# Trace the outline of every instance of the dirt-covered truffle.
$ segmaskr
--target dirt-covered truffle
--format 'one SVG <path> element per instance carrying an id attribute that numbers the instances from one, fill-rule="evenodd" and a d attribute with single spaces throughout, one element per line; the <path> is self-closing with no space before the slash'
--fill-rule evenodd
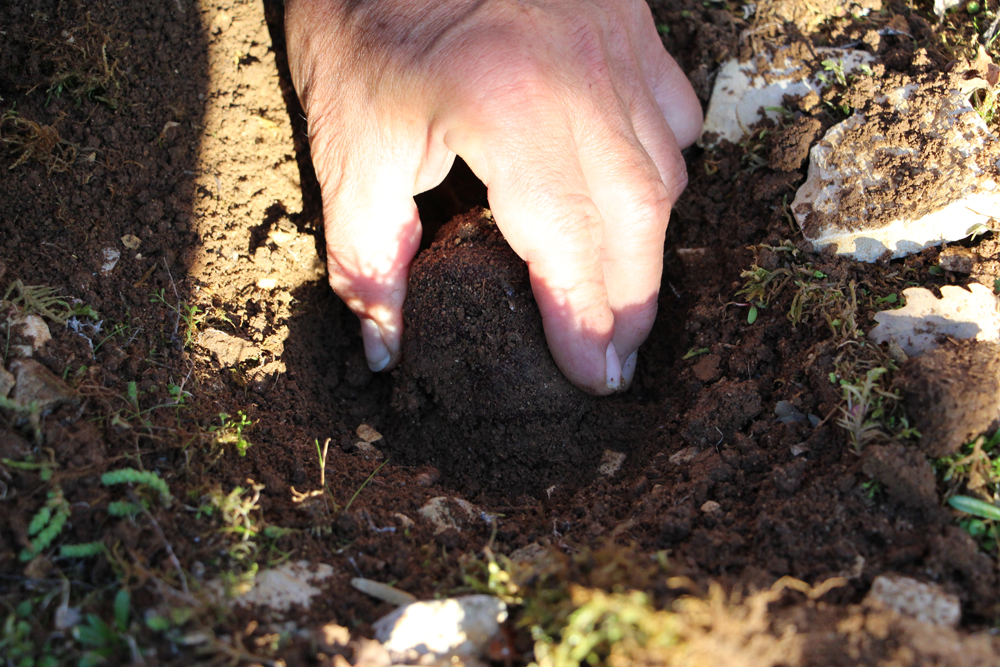
<path id="1" fill-rule="evenodd" d="M 566 381 L 549 353 L 538 308 L 532 294 L 527 267 L 508 245 L 488 213 L 479 208 L 452 221 L 442 228 L 432 246 L 419 256 L 412 267 L 404 313 L 403 362 L 395 377 L 394 406 L 436 435 L 429 451 L 405 452 L 402 456 L 428 459 L 460 485 L 488 470 L 497 490 L 540 492 L 551 480 L 566 476 L 567 468 L 594 467 L 602 449 L 581 446 L 575 434 L 592 398 Z"/>
<path id="2" fill-rule="evenodd" d="M 895 384 L 902 394 L 912 423 L 921 433 L 920 446 L 928 456 L 939 457 L 957 452 L 961 445 L 995 425 L 1000 411 L 1000 346 L 989 341 L 966 340 L 952 342 L 906 362 L 896 377 Z"/>

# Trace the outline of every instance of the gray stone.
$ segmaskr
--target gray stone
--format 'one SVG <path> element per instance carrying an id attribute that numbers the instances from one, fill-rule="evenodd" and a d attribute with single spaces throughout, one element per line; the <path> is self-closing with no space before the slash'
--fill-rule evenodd
<path id="1" fill-rule="evenodd" d="M 15 376 L 0 366 L 0 397 L 6 398 L 9 395 L 15 384 Z"/>
<path id="2" fill-rule="evenodd" d="M 947 271 L 958 273 L 968 274 L 972 272 L 979 259 L 978 254 L 974 251 L 966 248 L 958 247 L 950 247 L 943 250 L 939 256 L 939 266 Z"/>
<path id="3" fill-rule="evenodd" d="M 34 403 L 43 415 L 66 403 L 79 401 L 79 397 L 69 386 L 39 362 L 31 359 L 17 359 L 10 364 L 10 369 L 16 379 L 13 392 L 11 398 L 26 409 Z"/>

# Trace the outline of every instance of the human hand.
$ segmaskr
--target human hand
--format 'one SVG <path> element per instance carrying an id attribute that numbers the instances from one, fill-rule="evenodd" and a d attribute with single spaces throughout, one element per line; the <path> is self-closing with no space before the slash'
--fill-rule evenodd
<path id="1" fill-rule="evenodd" d="M 527 264 L 551 353 L 568 380 L 592 394 L 604 395 L 629 386 L 638 350 L 653 325 L 661 276 L 664 238 L 670 210 L 688 180 L 680 149 L 693 143 L 701 127 L 701 108 L 683 73 L 662 46 L 646 3 L 636 0 L 288 0 L 286 30 L 292 78 L 308 117 L 313 162 L 322 191 L 330 284 L 360 320 L 369 367 L 377 371 L 396 366 L 401 355 L 402 311 L 409 267 L 419 247 L 421 226 L 413 196 L 439 185 L 459 154 L 487 186 L 493 216 L 511 247 Z"/>

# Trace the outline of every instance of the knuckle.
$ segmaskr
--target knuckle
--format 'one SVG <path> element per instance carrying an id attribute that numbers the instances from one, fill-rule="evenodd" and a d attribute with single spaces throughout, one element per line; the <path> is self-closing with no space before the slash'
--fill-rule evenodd
<path id="1" fill-rule="evenodd" d="M 673 202 L 672 194 L 670 189 L 663 181 L 658 178 L 647 178 L 638 185 L 635 195 L 635 201 L 638 208 L 645 211 L 658 211 L 672 206 Z"/>
<path id="2" fill-rule="evenodd" d="M 668 205 L 672 206 L 686 188 L 689 181 L 689 175 L 687 170 L 686 163 L 680 159 L 677 163 L 672 165 L 672 169 L 663 175 L 663 183 L 668 195 Z"/>

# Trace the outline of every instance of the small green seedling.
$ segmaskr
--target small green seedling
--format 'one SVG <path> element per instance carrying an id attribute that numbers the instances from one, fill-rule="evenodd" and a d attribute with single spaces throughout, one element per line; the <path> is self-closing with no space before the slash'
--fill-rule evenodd
<path id="1" fill-rule="evenodd" d="M 207 314 L 199 309 L 197 305 L 190 305 L 177 298 L 176 304 L 171 304 L 166 298 L 165 288 L 161 288 L 158 292 L 154 292 L 150 297 L 150 302 L 162 304 L 175 313 L 175 334 L 177 334 L 182 321 L 184 326 L 183 337 L 183 345 L 186 349 L 192 344 L 200 326 L 204 321 Z"/>
<path id="2" fill-rule="evenodd" d="M 241 540 L 229 549 L 228 555 L 237 561 L 248 560 L 249 556 L 258 549 L 254 540 L 260 530 L 252 515 L 259 510 L 260 493 L 265 487 L 248 479 L 249 489 L 238 486 L 227 494 L 223 493 L 221 488 L 215 488 L 203 498 L 196 516 L 212 516 L 218 513 L 223 524 L 220 532 L 235 533 Z"/>
<path id="3" fill-rule="evenodd" d="M 101 478 L 102 483 L 106 486 L 129 483 L 146 486 L 159 493 L 163 506 L 169 506 L 172 502 L 172 497 L 166 483 L 157 473 L 149 471 L 140 471 L 133 468 L 126 468 L 104 473 Z"/>
<path id="4" fill-rule="evenodd" d="M 315 440 L 315 444 L 319 460 L 320 468 L 320 485 L 322 489 L 326 488 L 325 474 L 327 459 L 329 445 L 331 441 L 331 438 L 327 438 L 321 449 L 317 438 Z"/>
<path id="5" fill-rule="evenodd" d="M 33 471 L 37 471 L 41 480 L 46 482 L 51 480 L 53 471 L 57 466 L 57 463 L 49 462 L 17 461 L 5 458 L 0 460 L 6 467 L 22 470 Z"/>
<path id="6" fill-rule="evenodd" d="M 53 541 L 63 529 L 70 515 L 70 505 L 65 499 L 61 488 L 57 486 L 48 495 L 48 499 L 46 503 L 33 517 L 28 527 L 28 536 L 32 538 L 29 547 L 20 552 L 19 559 L 23 562 L 27 562 L 49 547 Z"/>
<path id="7" fill-rule="evenodd" d="M 90 306 L 73 299 L 68 300 L 60 295 L 57 289 L 43 285 L 28 286 L 23 284 L 19 279 L 10 284 L 0 302 L 4 307 L 11 306 L 16 308 L 24 315 L 38 315 L 55 323 L 64 324 L 72 317 L 85 317 L 96 320 L 101 318 L 99 313 Z"/>
<path id="8" fill-rule="evenodd" d="M 965 230 L 965 235 L 968 236 L 970 241 L 975 241 L 977 236 L 984 236 L 989 233 L 996 231 L 995 227 L 996 223 L 991 218 L 985 222 L 978 222 Z"/>
<path id="9" fill-rule="evenodd" d="M 375 476 L 389 461 L 388 458 L 380 464 L 368 477 L 355 492 L 350 499 L 344 509 L 345 514 L 349 510 L 353 503 L 360 493 L 371 481 Z"/>
<path id="10" fill-rule="evenodd" d="M 861 486 L 864 491 L 867 498 L 873 501 L 884 489 L 882 483 L 876 479 L 872 479 L 864 483 Z"/>
<path id="11" fill-rule="evenodd" d="M 125 646 L 125 642 L 116 629 L 94 614 L 87 614 L 85 622 L 72 628 L 72 637 L 86 649 L 78 662 L 79 667 L 96 667 L 107 663 Z"/>
<path id="12" fill-rule="evenodd" d="M 980 518 L 997 521 L 1000 521 L 1000 509 L 997 505 L 967 496 L 957 495 L 948 499 L 948 504 L 960 511 Z"/>
<path id="13" fill-rule="evenodd" d="M 243 435 L 243 431 L 252 426 L 252 421 L 241 411 L 237 411 L 238 419 L 231 419 L 227 413 L 219 413 L 221 426 L 208 428 L 209 432 L 215 434 L 214 440 L 216 445 L 222 445 L 231 444 L 235 445 L 240 456 L 245 456 L 249 448 L 253 446 Z"/>
<path id="14" fill-rule="evenodd" d="M 771 112 L 777 113 L 786 118 L 790 118 L 794 117 L 794 112 L 789 109 L 785 107 L 779 106 L 765 106 L 764 109 Z"/>
<path id="15" fill-rule="evenodd" d="M 884 435 L 879 420 L 885 415 L 885 400 L 897 400 L 897 396 L 881 389 L 879 379 L 889 370 L 883 367 L 868 370 L 864 379 L 854 383 L 841 380 L 841 388 L 847 405 L 841 409 L 842 415 L 837 424 L 848 432 L 856 453 L 860 453 L 867 443 Z"/>
<path id="16" fill-rule="evenodd" d="M 822 64 L 824 71 L 829 72 L 833 75 L 836 81 L 841 85 L 846 85 L 847 81 L 843 61 L 837 60 L 829 59 L 822 61 Z"/>
<path id="17" fill-rule="evenodd" d="M 114 517 L 125 518 L 133 518 L 144 511 L 144 508 L 139 504 L 128 501 L 112 501 L 108 506 L 107 513 Z"/>
<path id="18" fill-rule="evenodd" d="M 7 616 L 0 630 L 0 659 L 5 659 L 4 665 L 14 665 L 18 667 L 58 667 L 66 662 L 53 655 L 53 647 L 48 640 L 41 647 L 36 644 L 32 617 L 36 610 L 31 599 L 26 599 L 17 604 Z"/>
<path id="19" fill-rule="evenodd" d="M 60 549 L 59 557 L 68 558 L 87 558 L 103 554 L 107 551 L 103 542 L 97 541 L 73 545 L 63 545 Z"/>

